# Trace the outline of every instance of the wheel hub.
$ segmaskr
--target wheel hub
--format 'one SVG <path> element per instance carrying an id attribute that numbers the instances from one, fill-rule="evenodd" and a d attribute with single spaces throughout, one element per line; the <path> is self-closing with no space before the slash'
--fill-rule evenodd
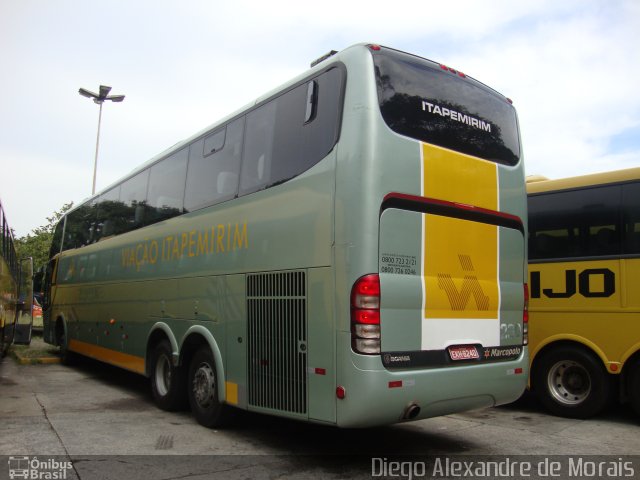
<path id="1" fill-rule="evenodd" d="M 212 368 L 206 363 L 202 363 L 197 369 L 194 375 L 192 388 L 193 388 L 194 397 L 198 405 L 202 408 L 207 408 L 214 402 L 215 388 L 215 377 Z"/>
<path id="2" fill-rule="evenodd" d="M 591 391 L 591 380 L 588 372 L 580 363 L 568 360 L 564 360 L 556 363 L 549 371 L 548 378 L 548 388 L 554 399 L 560 403 L 566 405 L 577 405 L 585 401 Z"/>

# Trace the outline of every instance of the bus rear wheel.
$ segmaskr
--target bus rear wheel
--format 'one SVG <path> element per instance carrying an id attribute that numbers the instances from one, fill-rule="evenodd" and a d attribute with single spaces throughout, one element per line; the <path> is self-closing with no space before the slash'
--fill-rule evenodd
<path id="1" fill-rule="evenodd" d="M 211 351 L 208 347 L 200 347 L 192 357 L 189 369 L 188 386 L 189 401 L 192 413 L 198 422 L 202 425 L 209 428 L 218 427 L 228 424 L 231 419 L 232 413 L 230 407 L 220 402 L 219 397 L 219 387 L 217 371 L 213 355 Z"/>
<path id="2" fill-rule="evenodd" d="M 576 346 L 566 345 L 553 348 L 544 353 L 534 364 L 531 379 L 534 392 L 542 404 L 552 413 L 559 416 L 582 419 L 592 417 L 601 411 L 608 403 L 611 393 L 610 379 L 600 362 L 595 356 Z"/>
<path id="3" fill-rule="evenodd" d="M 629 386 L 629 396 L 631 404 L 636 413 L 640 416 L 640 359 L 638 359 L 633 366 L 630 374 L 628 388 Z"/>
<path id="4" fill-rule="evenodd" d="M 165 339 L 156 344 L 152 352 L 151 363 L 153 369 L 151 373 L 151 384 L 152 394 L 158 407 L 164 410 L 171 411 L 179 410 L 185 407 L 187 403 L 186 392 L 186 376 L 183 368 L 179 366 L 174 365 L 172 359 L 172 350 L 169 342 Z"/>
<path id="5" fill-rule="evenodd" d="M 4 329 L 0 330 L 0 358 L 4 358 L 7 354 L 8 352 L 9 346 L 8 342 L 5 342 L 4 337 L 5 336 Z"/>
<path id="6" fill-rule="evenodd" d="M 59 353 L 61 362 L 63 365 L 70 366 L 76 362 L 77 358 L 75 353 L 69 350 L 68 345 L 68 337 L 65 326 L 62 320 L 58 320 L 56 324 L 55 335 L 56 333 L 56 342 L 59 347 Z"/>

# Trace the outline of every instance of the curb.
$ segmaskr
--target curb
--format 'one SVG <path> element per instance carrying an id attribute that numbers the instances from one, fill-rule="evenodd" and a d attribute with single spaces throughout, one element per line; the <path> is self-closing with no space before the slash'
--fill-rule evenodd
<path id="1" fill-rule="evenodd" d="M 61 363 L 61 359 L 58 357 L 53 357 L 49 356 L 43 357 L 26 357 L 21 355 L 14 350 L 11 352 L 18 364 L 23 365 L 51 364 L 57 364 Z"/>

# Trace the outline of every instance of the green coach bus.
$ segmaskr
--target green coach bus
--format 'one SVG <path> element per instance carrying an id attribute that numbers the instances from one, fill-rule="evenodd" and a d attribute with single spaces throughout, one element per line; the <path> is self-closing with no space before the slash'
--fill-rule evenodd
<path id="1" fill-rule="evenodd" d="M 509 99 L 459 71 L 419 57 L 377 45 L 360 44 L 322 57 L 307 72 L 147 162 L 119 181 L 69 212 L 56 227 L 45 279 L 44 318 L 46 341 L 59 346 L 65 358 L 79 353 L 150 377 L 155 402 L 168 411 L 189 405 L 197 421 L 206 426 L 224 425 L 236 408 L 344 427 L 362 427 L 419 419 L 510 402 L 518 398 L 526 386 L 528 372 L 525 241 L 526 195 L 517 116 Z"/>

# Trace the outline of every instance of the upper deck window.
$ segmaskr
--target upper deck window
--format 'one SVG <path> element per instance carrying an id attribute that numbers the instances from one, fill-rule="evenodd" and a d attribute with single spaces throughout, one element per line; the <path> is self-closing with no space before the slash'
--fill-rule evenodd
<path id="1" fill-rule="evenodd" d="M 499 163 L 513 165 L 518 163 L 520 152 L 517 121 L 514 108 L 500 95 L 473 79 L 452 74 L 430 61 L 399 52 L 383 49 L 373 54 L 381 113 L 388 126 L 397 133 L 422 141 Z"/>
<path id="2" fill-rule="evenodd" d="M 260 106 L 246 115 L 245 139 L 239 191 L 240 195 L 247 194 L 282 183 L 306 171 L 325 157 L 332 150 L 338 139 L 341 114 L 341 92 L 344 81 L 344 74 L 341 68 L 332 68 L 317 77 L 292 89 Z"/>

